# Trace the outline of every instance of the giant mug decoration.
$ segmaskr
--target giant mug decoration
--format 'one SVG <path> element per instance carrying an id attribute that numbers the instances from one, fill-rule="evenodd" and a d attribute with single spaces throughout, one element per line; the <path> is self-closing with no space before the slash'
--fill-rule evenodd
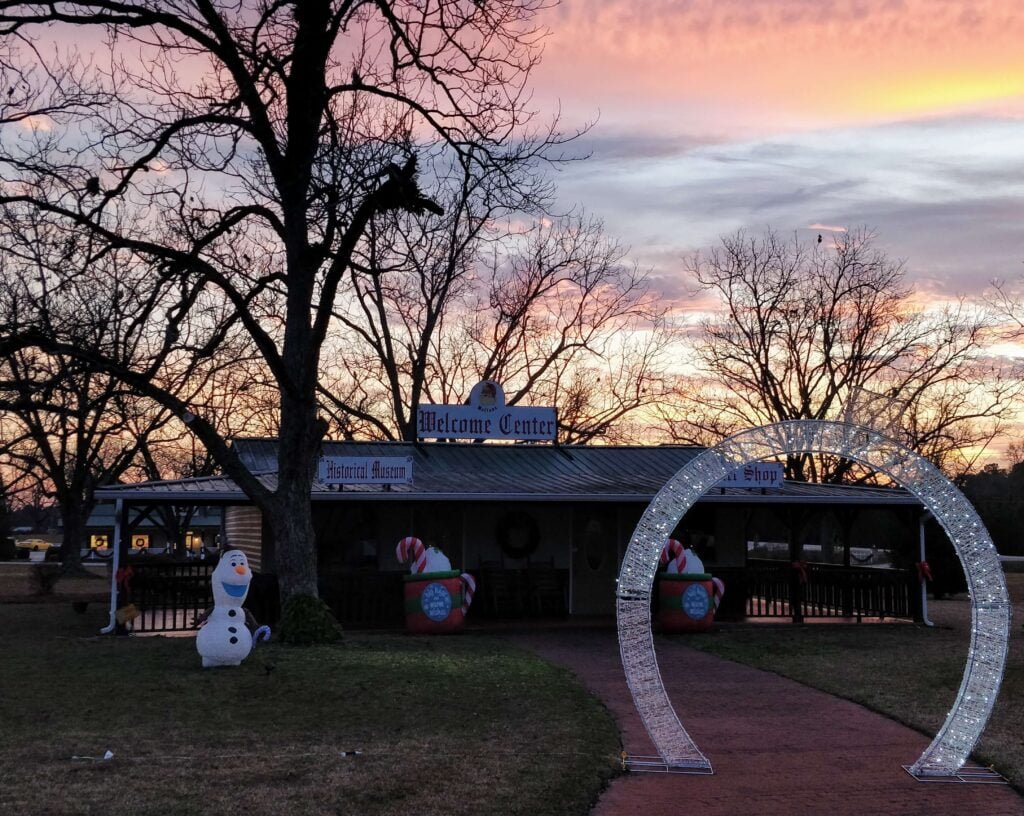
<path id="1" fill-rule="evenodd" d="M 403 579 L 406 619 L 406 627 L 410 632 L 439 634 L 461 631 L 476 588 L 475 580 L 471 574 L 452 569 L 450 561 L 442 552 L 434 547 L 425 547 L 419 538 L 408 536 L 399 541 L 396 547 L 396 557 L 399 563 L 410 562 L 410 574 Z"/>
<path id="2" fill-rule="evenodd" d="M 880 432 L 867 427 L 840 422 L 807 420 L 778 423 L 738 433 L 695 457 L 666 483 L 642 515 L 623 559 L 617 586 L 617 619 L 619 643 L 626 678 L 640 716 L 667 767 L 699 773 L 711 773 L 711 765 L 686 732 L 668 700 L 655 657 L 651 624 L 651 592 L 665 540 L 691 506 L 711 487 L 739 467 L 774 456 L 805 453 L 822 453 L 845 457 L 884 473 L 917 497 L 943 527 L 963 564 L 972 603 L 973 623 L 965 673 L 953 708 L 933 741 L 908 771 L 918 778 L 956 776 L 976 744 L 993 710 L 1006 663 L 1011 609 L 999 556 L 980 518 L 962 493 L 931 463 Z"/>

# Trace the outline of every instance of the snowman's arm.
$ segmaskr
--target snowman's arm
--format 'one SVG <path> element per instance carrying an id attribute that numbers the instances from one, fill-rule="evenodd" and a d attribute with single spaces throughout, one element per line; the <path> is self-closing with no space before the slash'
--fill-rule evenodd
<path id="1" fill-rule="evenodd" d="M 245 620 L 247 628 L 249 629 L 251 633 L 255 633 L 255 632 L 259 626 L 258 622 L 252 612 L 246 608 L 245 610 Z"/>
<path id="2" fill-rule="evenodd" d="M 211 606 L 201 613 L 196 616 L 193 621 L 193 626 L 200 627 L 204 624 L 212 613 L 214 607 Z"/>

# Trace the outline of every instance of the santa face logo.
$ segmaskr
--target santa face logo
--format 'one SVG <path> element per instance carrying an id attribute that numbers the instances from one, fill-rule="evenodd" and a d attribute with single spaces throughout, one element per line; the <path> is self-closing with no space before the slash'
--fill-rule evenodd
<path id="1" fill-rule="evenodd" d="M 694 620 L 701 620 L 706 616 L 709 610 L 710 606 L 706 589 L 702 584 L 695 583 L 688 587 L 683 594 L 682 601 L 682 606 L 683 610 L 687 616 Z"/>
<path id="2" fill-rule="evenodd" d="M 447 589 L 440 583 L 431 583 L 424 590 L 421 597 L 421 607 L 424 613 L 431 621 L 440 622 L 446 620 L 452 609 L 451 597 Z"/>

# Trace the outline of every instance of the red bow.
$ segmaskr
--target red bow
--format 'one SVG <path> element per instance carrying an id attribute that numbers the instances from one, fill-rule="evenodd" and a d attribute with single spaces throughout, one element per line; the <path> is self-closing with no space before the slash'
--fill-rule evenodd
<path id="1" fill-rule="evenodd" d="M 916 565 L 920 582 L 932 581 L 932 575 L 928 561 L 921 561 L 916 563 Z"/>
<path id="2" fill-rule="evenodd" d="M 130 592 L 130 584 L 133 574 L 133 570 L 131 566 L 119 568 L 115 575 L 116 585 L 125 592 Z"/>
<path id="3" fill-rule="evenodd" d="M 807 562 L 805 561 L 798 560 L 791 563 L 791 567 L 799 573 L 799 579 L 801 584 L 806 584 L 808 580 L 807 567 Z"/>

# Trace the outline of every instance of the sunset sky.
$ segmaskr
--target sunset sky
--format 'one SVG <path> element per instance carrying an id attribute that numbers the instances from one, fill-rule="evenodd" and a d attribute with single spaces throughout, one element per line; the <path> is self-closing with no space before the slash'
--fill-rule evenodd
<path id="1" fill-rule="evenodd" d="M 607 231 L 632 246 L 632 256 L 651 268 L 669 293 L 683 296 L 687 287 L 678 274 L 680 256 L 736 229 L 823 232 L 829 227 L 866 226 L 877 232 L 880 246 L 905 262 L 918 291 L 932 298 L 979 294 L 993 277 L 1016 279 L 1024 268 L 1024 14 L 1012 0 L 563 0 L 543 18 L 552 31 L 536 84 L 536 105 L 548 111 L 560 103 L 565 127 L 597 120 L 578 147 L 592 158 L 560 171 L 558 180 L 562 206 L 578 205 L 605 220 Z"/>

